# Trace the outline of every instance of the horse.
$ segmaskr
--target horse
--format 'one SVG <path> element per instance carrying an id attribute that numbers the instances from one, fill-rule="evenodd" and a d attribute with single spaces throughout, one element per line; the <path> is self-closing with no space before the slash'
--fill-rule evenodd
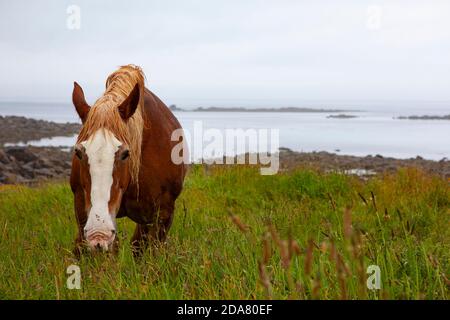
<path id="1" fill-rule="evenodd" d="M 140 255 L 151 242 L 164 242 L 173 220 L 176 199 L 182 191 L 186 170 L 186 164 L 172 161 L 171 152 L 178 142 L 171 139 L 173 130 L 182 130 L 181 125 L 166 105 L 144 85 L 145 75 L 140 67 L 126 64 L 108 76 L 105 91 L 92 107 L 87 103 L 81 86 L 75 81 L 72 96 L 73 104 L 82 124 L 73 153 L 70 180 L 70 184 L 74 199 L 74 208 L 78 230 L 74 252 L 78 257 L 86 247 L 88 251 L 117 252 L 118 244 L 116 218 L 128 217 L 137 224 L 131 240 L 133 253 Z"/>

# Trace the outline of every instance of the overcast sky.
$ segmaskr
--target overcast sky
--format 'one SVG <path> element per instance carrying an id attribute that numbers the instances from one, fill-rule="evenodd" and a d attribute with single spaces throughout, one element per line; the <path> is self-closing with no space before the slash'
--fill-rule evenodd
<path id="1" fill-rule="evenodd" d="M 220 101 L 259 100 L 263 101 L 338 100 L 450 100 L 450 0 L 417 0 L 291 1 L 211 1 L 82 1 L 78 0 L 62 1 L 0 1 L 0 100 L 33 101 L 69 101 L 74 80 L 78 81 L 91 101 L 102 93 L 106 77 L 120 65 L 131 63 L 141 66 L 147 76 L 147 86 L 168 103 L 198 100 Z M 68 5 L 78 5 L 81 11 L 80 30 L 72 30 L 67 27 Z"/>

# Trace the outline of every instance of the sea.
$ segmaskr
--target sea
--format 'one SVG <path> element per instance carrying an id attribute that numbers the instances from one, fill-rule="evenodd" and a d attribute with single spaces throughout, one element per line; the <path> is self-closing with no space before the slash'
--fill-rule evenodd
<path id="1" fill-rule="evenodd" d="M 324 151 L 345 155 L 354 155 L 358 156 L 377 155 L 402 159 L 420 157 L 432 160 L 450 159 L 450 120 L 400 120 L 398 116 L 425 115 L 450 115 L 450 102 L 403 101 L 399 102 L 380 101 L 374 102 L 361 101 L 343 102 L 325 102 L 309 101 L 293 104 L 266 103 L 259 101 L 230 102 L 216 101 L 201 102 L 178 103 L 177 107 L 188 110 L 196 107 L 243 107 L 247 108 L 294 107 L 303 107 L 321 109 L 334 109 L 347 110 L 343 112 L 292 113 L 278 112 L 209 112 L 175 111 L 174 113 L 186 131 L 190 132 L 193 137 L 188 142 L 191 149 L 199 138 L 206 145 L 208 138 L 193 135 L 195 128 L 201 126 L 203 132 L 222 133 L 226 137 L 226 130 L 239 129 L 270 133 L 277 132 L 278 146 L 301 152 Z M 15 115 L 58 122 L 80 122 L 71 103 L 0 102 L 0 115 Z M 76 137 L 56 137 L 27 142 L 27 144 L 39 146 L 54 146 L 69 147 L 73 145 Z M 256 152 L 265 149 L 261 141 L 254 143 L 247 141 L 243 146 L 246 152 Z M 339 114 L 354 116 L 356 118 L 329 118 L 329 116 Z M 227 150 L 223 152 L 232 156 L 233 150 Z M 242 148 L 235 148 L 241 152 Z"/>

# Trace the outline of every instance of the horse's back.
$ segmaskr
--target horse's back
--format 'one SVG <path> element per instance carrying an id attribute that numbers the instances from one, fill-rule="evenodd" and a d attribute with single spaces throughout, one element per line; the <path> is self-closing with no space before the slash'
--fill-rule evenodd
<path id="1" fill-rule="evenodd" d="M 145 87 L 144 94 L 144 108 L 143 112 L 144 124 L 142 143 L 141 162 L 139 177 L 139 189 L 134 186 L 127 193 L 127 215 L 134 220 L 140 220 L 140 215 L 137 211 L 152 211 L 167 206 L 173 206 L 176 199 L 181 192 L 186 171 L 186 167 L 184 163 L 180 164 L 175 164 L 171 158 L 172 148 L 180 142 L 178 141 L 172 141 L 171 137 L 174 130 L 181 129 L 181 125 L 167 106 L 154 94 Z M 139 201 L 134 201 L 136 192 L 138 192 Z"/>
<path id="2" fill-rule="evenodd" d="M 177 129 L 181 129 L 181 125 L 170 110 L 156 95 L 146 88 L 145 87 L 144 102 L 144 118 L 148 118 L 145 121 L 147 128 L 151 131 L 147 134 L 154 135 L 156 134 L 160 136 L 165 140 L 169 140 L 166 142 L 171 142 L 171 136 L 173 131 Z M 144 138 L 152 138 L 144 135 Z"/>
<path id="3" fill-rule="evenodd" d="M 165 179 L 175 183 L 182 183 L 186 170 L 185 164 L 175 164 L 171 159 L 172 150 L 180 141 L 172 141 L 171 137 L 173 132 L 178 129 L 182 129 L 181 125 L 167 106 L 154 94 L 146 88 L 145 93 L 144 104 L 145 114 L 144 119 L 146 124 L 144 129 L 142 153 L 142 164 L 144 167 L 148 164 L 156 164 L 151 168 L 157 171 L 152 173 L 159 175 Z"/>

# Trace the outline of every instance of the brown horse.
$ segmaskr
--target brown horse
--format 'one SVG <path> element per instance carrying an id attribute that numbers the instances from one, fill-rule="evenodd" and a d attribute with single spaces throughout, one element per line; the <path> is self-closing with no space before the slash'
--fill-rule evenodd
<path id="1" fill-rule="evenodd" d="M 117 249 L 116 218 L 128 217 L 137 224 L 131 241 L 135 252 L 140 254 L 150 240 L 164 241 L 173 219 L 175 201 L 182 189 L 186 169 L 184 163 L 176 164 L 171 159 L 171 152 L 177 142 L 171 140 L 172 131 L 181 129 L 179 122 L 161 100 L 144 86 L 144 75 L 139 67 L 130 65 L 121 67 L 109 76 L 106 82 L 106 90 L 91 108 L 87 103 L 82 88 L 75 82 L 72 96 L 74 105 L 83 125 L 78 137 L 72 162 L 70 183 L 74 196 L 75 211 L 78 227 L 75 252 L 79 256 L 84 242 L 90 250 L 113 251 Z"/>

